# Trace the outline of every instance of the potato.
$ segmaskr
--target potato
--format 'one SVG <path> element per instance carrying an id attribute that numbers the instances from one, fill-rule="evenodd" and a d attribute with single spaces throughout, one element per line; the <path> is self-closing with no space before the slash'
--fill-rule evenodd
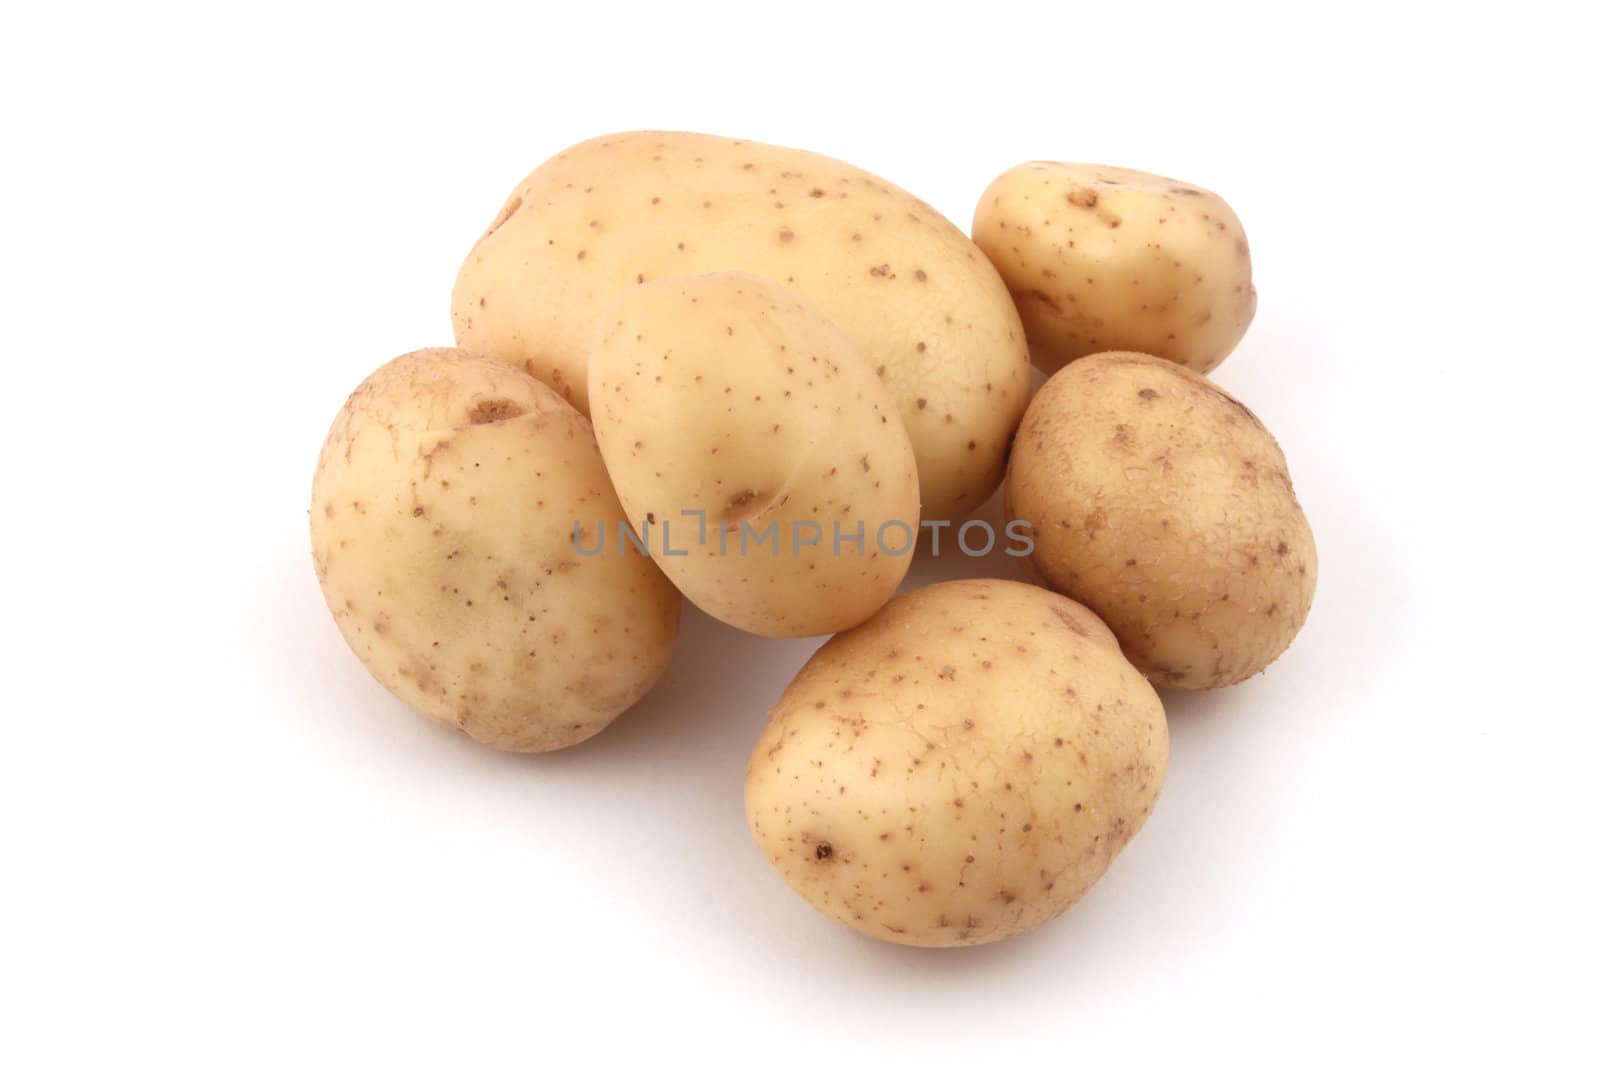
<path id="1" fill-rule="evenodd" d="M 817 154 L 693 133 L 636 132 L 617 134 L 574 146 L 535 170 L 513 193 L 461 268 L 454 290 L 453 317 L 458 345 L 500 357 L 550 384 L 587 414 L 585 367 L 590 341 L 603 309 L 624 288 L 647 280 L 731 270 L 749 271 L 783 282 L 844 331 L 882 378 L 905 420 L 917 456 L 924 512 L 931 518 L 954 518 L 984 503 L 1002 478 L 1007 446 L 1027 401 L 1030 384 L 1026 344 L 1016 311 L 993 267 L 961 232 L 926 204 L 866 172 Z"/>
<path id="2" fill-rule="evenodd" d="M 1049 586 L 1086 604 L 1111 626 L 1129 659 L 1159 685 L 1182 689 L 1208 689 L 1233 684 L 1260 672 L 1286 649 L 1307 618 L 1316 581 L 1316 553 L 1311 530 L 1295 496 L 1283 454 L 1269 432 L 1246 406 L 1192 371 L 1146 354 L 1112 352 L 1081 359 L 1054 375 L 1038 393 L 1022 423 L 1011 459 L 1005 494 L 1008 517 L 1030 522 L 1036 547 L 1027 562 Z"/>
<path id="3" fill-rule="evenodd" d="M 326 599 L 346 640 L 378 681 L 421 714 L 499 749 L 539 752 L 575 744 L 595 734 L 643 695 L 666 668 L 676 635 L 680 596 L 650 560 L 636 553 L 582 556 L 574 543 L 576 522 L 593 538 L 595 526 L 623 520 L 587 421 L 546 386 L 499 361 L 441 348 L 404 355 L 376 371 L 352 394 L 332 426 L 315 471 L 310 530 L 316 571 Z"/>
<path id="4" fill-rule="evenodd" d="M 626 290 L 606 316 L 589 359 L 589 393 L 599 446 L 631 523 L 657 532 L 650 551 L 669 578 L 702 610 L 738 628 L 774 637 L 832 633 L 864 621 L 891 597 L 911 562 L 919 522 L 917 468 L 905 428 L 885 387 L 844 334 L 776 283 L 749 274 L 727 273 L 649 283 Z"/>
<path id="5" fill-rule="evenodd" d="M 974 240 L 996 266 L 1017 303 L 1036 365 L 1048 373 L 1091 353 L 1115 349 L 1149 352 L 1205 374 L 1234 349 L 1252 320 L 1256 304 L 1248 242 L 1238 219 L 1221 197 L 1192 185 L 1136 170 L 1088 164 L 1031 162 L 1004 172 L 983 194 L 973 222 Z"/>
<path id="6" fill-rule="evenodd" d="M 933 585 L 894 599 L 868 623 L 833 638 L 808 662 L 779 700 L 751 758 L 746 785 L 746 813 L 757 844 L 787 882 L 816 909 L 869 936 L 910 945 L 953 946 L 989 942 L 1031 930 L 1067 909 L 1097 880 L 1149 815 L 1165 775 L 1169 742 L 1162 707 L 1152 688 L 1122 656 L 1109 630 L 1086 609 L 1059 595 L 1021 583 L 981 579 Z"/>

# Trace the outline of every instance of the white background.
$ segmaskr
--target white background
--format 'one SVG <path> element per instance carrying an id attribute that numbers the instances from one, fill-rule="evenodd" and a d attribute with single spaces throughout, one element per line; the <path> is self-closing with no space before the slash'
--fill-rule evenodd
<path id="1" fill-rule="evenodd" d="M 10 10 L 0 33 L 5 592 L 0 769 L 0 1058 L 10 1062 L 323 1062 L 578 1063 L 591 1056 L 749 1061 L 1293 1061 L 1363 1053 L 1574 1059 L 1595 1054 L 1595 463 L 1600 255 L 1592 54 L 1556 4 L 1351 6 L 1067 3 L 1036 5 L 725 5 L 432 7 L 55 5 Z M 686 612 L 684 641 L 660 690 L 589 745 L 537 759 L 499 755 L 423 722 L 378 688 L 340 641 L 311 574 L 305 512 L 314 457 L 336 408 L 370 369 L 405 350 L 451 342 L 447 298 L 458 263 L 523 173 L 573 141 L 641 126 L 702 130 L 809 148 L 843 158 L 911 189 L 964 227 L 988 179 L 1030 157 L 1088 160 L 1152 169 L 1222 191 L 1247 224 L 1261 299 L 1255 326 L 1215 376 L 1275 429 L 1320 542 L 1321 584 L 1309 625 L 1265 676 L 1225 692 L 1171 698 L 1172 770 L 1151 822 L 1082 904 L 1035 934 L 986 948 L 931 953 L 869 942 L 817 916 L 766 867 L 742 821 L 741 775 L 765 712 L 816 641 L 760 641 Z M 1004 563 L 919 567 L 913 577 L 1008 572 Z"/>

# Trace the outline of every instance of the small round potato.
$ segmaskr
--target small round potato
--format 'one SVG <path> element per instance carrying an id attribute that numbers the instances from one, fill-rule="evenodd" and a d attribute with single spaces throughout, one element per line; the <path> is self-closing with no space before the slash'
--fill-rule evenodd
<path id="1" fill-rule="evenodd" d="M 541 382 L 501 362 L 448 349 L 429 349 L 402 356 L 376 371 L 352 395 L 334 422 L 316 467 L 311 506 L 311 534 L 317 577 L 343 635 L 376 679 L 418 713 L 499 749 L 538 752 L 569 746 L 594 735 L 644 694 L 665 670 L 676 637 L 680 596 L 650 560 L 634 552 L 583 556 L 575 549 L 575 522 L 588 531 L 623 520 L 588 422 Z"/>
<path id="2" fill-rule="evenodd" d="M 1052 377 L 1035 396 L 1015 442 L 1005 492 L 1008 517 L 1030 522 L 1036 547 L 1028 562 L 1049 586 L 1088 605 L 1112 628 L 1129 659 L 1159 685 L 1180 689 L 1209 689 L 1233 684 L 1260 672 L 1286 649 L 1308 616 L 1318 566 L 1312 532 L 1295 496 L 1283 454 L 1272 436 L 1249 409 L 1220 388 L 1187 369 L 1149 355 L 1113 351 L 1078 360 Z"/>
<path id="3" fill-rule="evenodd" d="M 1253 318 L 1256 302 L 1248 243 L 1238 218 L 1219 196 L 1192 185 L 1140 171 L 1092 164 L 1031 162 L 1004 172 L 983 194 L 973 222 L 974 239 L 998 269 L 1019 308 L 1035 364 L 1048 373 L 1091 353 L 1115 349 L 1149 352 L 1205 374 L 1233 350 Z"/>
<path id="4" fill-rule="evenodd" d="M 930 518 L 955 518 L 981 506 L 1001 483 L 1007 447 L 1031 392 L 1027 348 L 1021 321 L 999 275 L 974 243 L 929 205 L 872 174 L 825 156 L 789 148 L 688 132 L 638 131 L 616 133 L 574 145 L 542 164 L 517 187 L 467 256 L 455 284 L 451 311 L 458 345 L 506 360 L 550 384 L 581 411 L 590 412 L 585 368 L 592 337 L 608 305 L 623 290 L 641 282 L 721 271 L 748 271 L 783 283 L 848 335 L 881 378 L 901 413 L 917 457 L 923 508 Z"/>
<path id="5" fill-rule="evenodd" d="M 635 527 L 652 531 L 655 560 L 683 593 L 706 612 L 740 629 L 773 637 L 832 633 L 863 622 L 892 596 L 912 560 L 919 520 L 918 475 L 910 442 L 891 396 L 847 336 L 776 283 L 747 274 L 717 274 L 649 283 L 625 291 L 604 321 L 588 360 L 589 394 L 599 444 L 624 509 Z"/>
<path id="6" fill-rule="evenodd" d="M 835 637 L 818 651 L 784 692 L 752 756 L 746 783 L 746 813 L 757 844 L 786 881 L 815 908 L 868 936 L 916 946 L 958 946 L 995 941 L 1035 928 L 1068 908 L 1099 878 L 1149 815 L 1165 776 L 1169 743 L 1163 709 L 1151 686 L 1122 656 L 1110 631 L 1084 607 L 1048 591 L 1018 582 L 978 580 L 933 585 L 894 599 L 868 623 Z"/>

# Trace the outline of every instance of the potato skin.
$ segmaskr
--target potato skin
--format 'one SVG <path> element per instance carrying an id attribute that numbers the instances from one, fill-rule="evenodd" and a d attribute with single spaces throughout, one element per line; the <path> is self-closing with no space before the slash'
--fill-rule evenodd
<path id="1" fill-rule="evenodd" d="M 453 317 L 458 345 L 500 357 L 552 385 L 581 411 L 588 413 L 585 366 L 590 340 L 603 310 L 620 290 L 643 281 L 729 270 L 751 271 L 785 284 L 851 337 L 897 401 L 917 455 L 924 511 L 931 518 L 956 518 L 983 503 L 1001 481 L 1008 446 L 1031 387 L 1023 326 L 998 274 L 972 242 L 928 205 L 867 172 L 810 152 L 692 133 L 642 131 L 611 135 L 574 146 L 539 167 L 514 190 L 495 222 L 469 253 L 455 283 Z"/>
<path id="2" fill-rule="evenodd" d="M 1035 161 L 1007 170 L 982 194 L 973 223 L 974 240 L 996 266 L 1017 303 L 1036 365 L 1049 374 L 1071 361 L 1096 352 L 1121 349 L 1151 353 L 1206 374 L 1234 349 L 1254 317 L 1256 301 L 1248 242 L 1237 216 L 1218 195 L 1189 184 L 1136 170 L 1091 164 Z"/>
<path id="3" fill-rule="evenodd" d="M 1146 354 L 1112 352 L 1081 359 L 1054 375 L 1038 393 L 1023 421 L 1011 458 L 1005 496 L 1008 517 L 1031 522 L 1036 546 L 1028 565 L 1051 587 L 1087 605 L 1112 628 L 1129 659 L 1159 685 L 1180 689 L 1210 689 L 1237 683 L 1263 670 L 1286 649 L 1307 618 L 1316 582 L 1317 558 L 1311 529 L 1294 493 L 1284 456 L 1270 433 L 1249 409 L 1216 385 L 1186 369 Z"/>
<path id="4" fill-rule="evenodd" d="M 317 576 L 343 636 L 380 684 L 424 716 L 499 749 L 542 752 L 575 744 L 597 733 L 645 693 L 667 666 L 677 631 L 680 596 L 651 561 L 635 553 L 581 557 L 572 541 L 575 518 L 592 538 L 594 524 L 623 519 L 587 420 L 537 380 L 499 361 L 448 349 L 428 349 L 402 356 L 377 370 L 353 393 L 333 423 L 316 468 L 311 505 L 311 536 Z"/>
<path id="5" fill-rule="evenodd" d="M 1168 748 L 1165 715 L 1155 691 L 1121 655 L 1109 630 L 1085 608 L 1049 591 L 1014 581 L 980 580 L 936 584 L 894 599 L 867 624 L 830 639 L 786 689 L 754 751 L 746 781 L 746 816 L 759 847 L 785 880 L 815 908 L 866 935 L 907 945 L 942 947 L 991 942 L 1033 929 L 1068 908 L 1095 882 L 1148 817 L 1165 776 Z"/>
<path id="6" fill-rule="evenodd" d="M 912 447 L 890 395 L 844 334 L 778 284 L 749 274 L 726 273 L 656 282 L 626 289 L 603 321 L 589 360 L 590 397 L 598 442 L 624 509 L 637 529 L 649 523 L 658 535 L 650 550 L 665 573 L 702 610 L 740 629 L 774 637 L 833 633 L 862 622 L 892 596 L 911 563 L 918 525 L 918 478 Z M 771 525 L 778 540 L 775 551 L 752 540 L 741 545 L 741 521 L 757 534 Z M 834 540 L 835 523 L 843 534 L 863 534 L 862 544 Z M 728 527 L 726 550 L 718 527 Z"/>

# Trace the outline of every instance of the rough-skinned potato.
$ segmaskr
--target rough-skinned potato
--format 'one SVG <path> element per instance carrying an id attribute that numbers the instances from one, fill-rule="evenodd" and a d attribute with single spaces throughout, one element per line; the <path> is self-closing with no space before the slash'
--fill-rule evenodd
<path id="1" fill-rule="evenodd" d="M 1317 559 L 1311 529 L 1294 493 L 1283 454 L 1270 433 L 1247 407 L 1192 371 L 1149 355 L 1113 351 L 1078 360 L 1053 376 L 1037 394 L 1021 426 L 1012 455 L 1005 494 L 1008 517 L 1030 521 L 1036 545 L 1028 563 L 1048 585 L 1093 609 L 1113 629 L 1129 659 L 1159 685 L 1182 689 L 1209 689 L 1236 683 L 1261 671 L 1287 648 L 1307 617 L 1316 581 Z"/>
<path id="2" fill-rule="evenodd" d="M 810 660 L 781 697 L 753 754 L 746 782 L 746 815 L 762 852 L 796 891 L 820 911 L 869 936 L 910 945 L 953 946 L 989 942 L 1030 930 L 1065 910 L 1095 882 L 1149 815 L 1165 775 L 1168 738 L 1161 702 L 1144 678 L 1123 658 L 1110 631 L 1084 607 L 1026 583 L 991 581 L 946 582 L 896 598 L 868 623 L 833 638 Z"/>
<path id="3" fill-rule="evenodd" d="M 1030 162 L 1003 173 L 983 193 L 973 223 L 974 240 L 996 266 L 1017 303 L 1036 364 L 1048 373 L 1086 354 L 1117 349 L 1149 352 L 1205 374 L 1233 350 L 1253 318 L 1256 304 L 1248 242 L 1237 216 L 1218 195 L 1189 184 L 1136 170 L 1082 163 Z"/>
<path id="4" fill-rule="evenodd" d="M 575 744 L 595 734 L 641 697 L 664 670 L 676 638 L 679 595 L 650 560 L 635 553 L 581 557 L 574 543 L 574 521 L 588 529 L 623 520 L 588 422 L 544 384 L 502 362 L 442 348 L 404 355 L 374 372 L 351 396 L 332 426 L 317 466 L 312 495 L 311 532 L 316 572 L 343 636 L 378 681 L 422 715 L 500 749 L 538 752 Z"/>
<path id="5" fill-rule="evenodd" d="M 982 504 L 1001 480 L 1007 445 L 1026 404 L 1030 385 L 1026 344 L 1017 313 L 998 274 L 972 242 L 929 206 L 875 176 L 827 157 L 791 149 L 692 133 L 636 132 L 616 134 L 576 145 L 540 166 L 515 189 L 493 223 L 466 258 L 454 286 L 453 319 L 459 346 L 497 356 L 545 381 L 587 414 L 586 364 L 589 346 L 603 310 L 622 290 L 639 282 L 719 271 L 746 270 L 784 283 L 848 335 L 881 378 L 900 410 L 917 456 L 924 512 L 931 518 L 953 518 Z"/>
<path id="6" fill-rule="evenodd" d="M 772 637 L 833 633 L 865 620 L 891 597 L 911 562 L 918 526 L 918 481 L 913 451 L 893 400 L 845 335 L 778 284 L 747 274 L 729 273 L 653 282 L 627 289 L 602 321 L 588 366 L 591 407 L 600 448 L 625 511 L 635 527 L 649 527 L 657 537 L 650 551 L 670 579 L 700 608 L 733 626 Z"/>

